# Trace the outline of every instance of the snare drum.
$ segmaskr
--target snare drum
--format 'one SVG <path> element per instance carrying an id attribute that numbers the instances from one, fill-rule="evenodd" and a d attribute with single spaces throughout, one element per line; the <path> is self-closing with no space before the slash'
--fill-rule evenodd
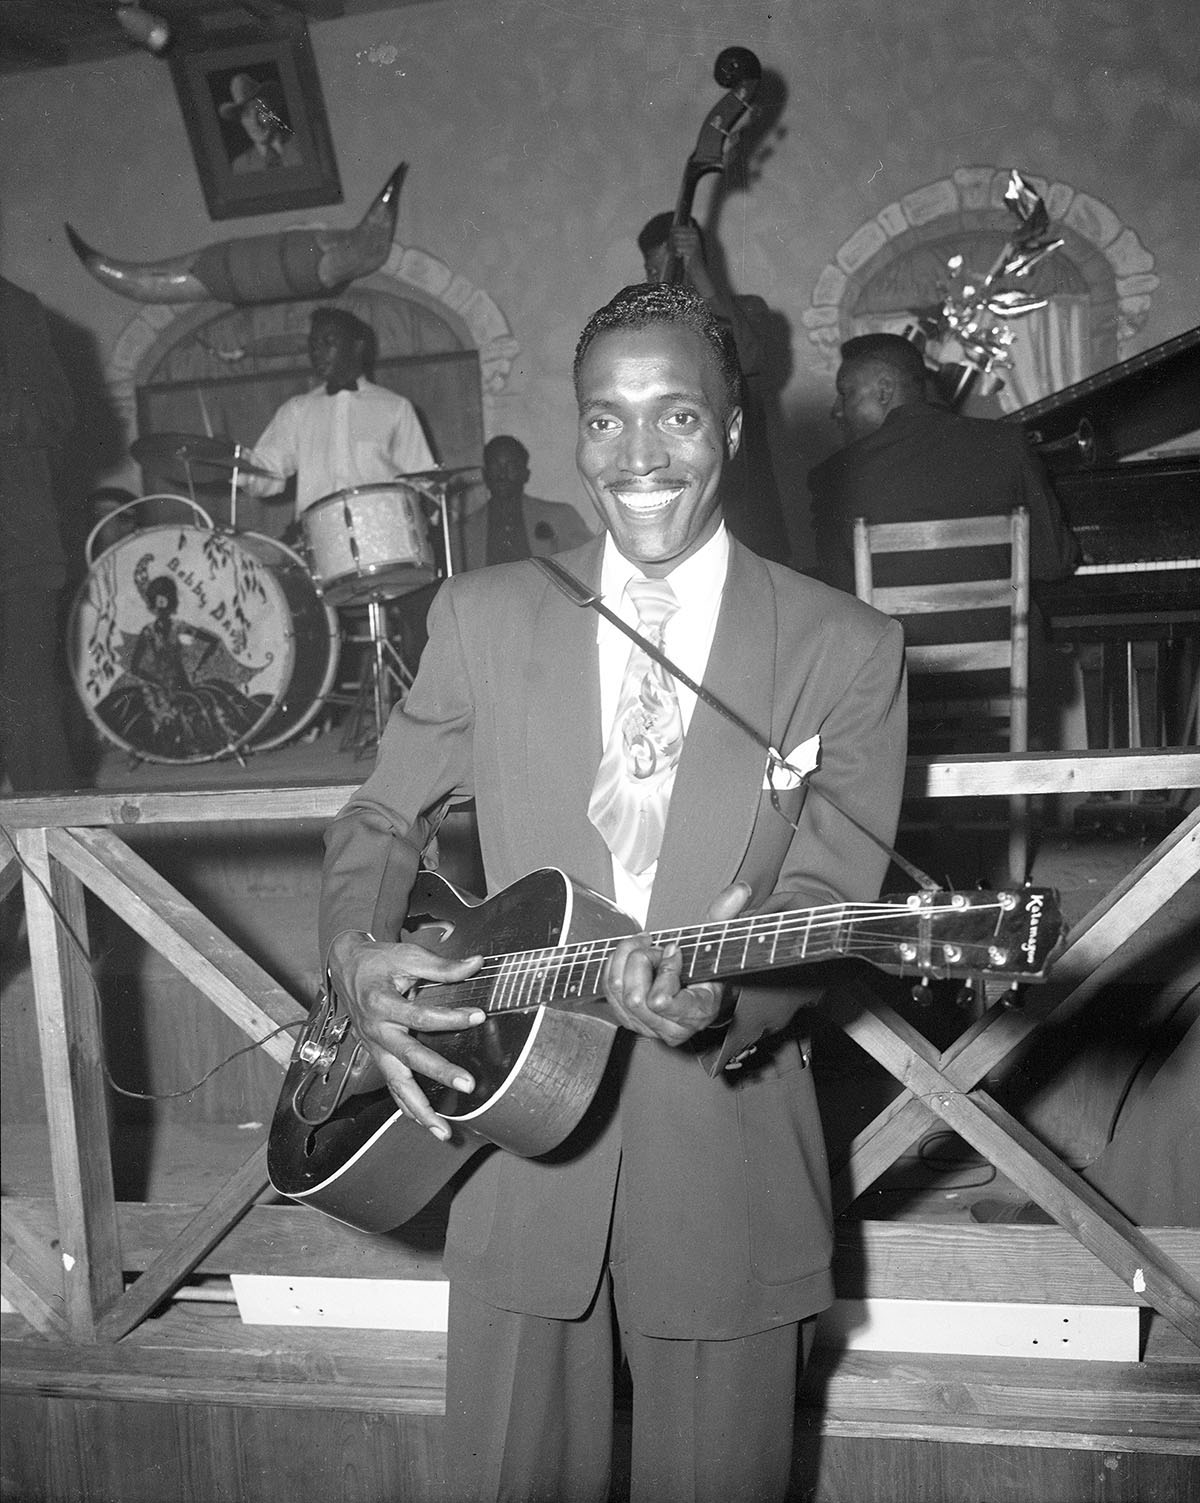
<path id="1" fill-rule="evenodd" d="M 188 526 L 162 526 L 133 533 L 106 549 L 96 560 L 76 595 L 69 624 L 68 647 L 72 676 L 83 707 L 105 738 L 145 760 L 172 763 L 203 762 L 250 748 L 272 748 L 300 730 L 317 712 L 334 680 L 339 645 L 336 618 L 319 595 L 298 555 L 261 534 L 229 534 Z"/>
<path id="2" fill-rule="evenodd" d="M 401 481 L 362 485 L 337 491 L 308 507 L 300 517 L 313 573 L 324 598 L 336 607 L 402 595 L 436 579 L 433 552 L 420 508 L 421 493 Z"/>

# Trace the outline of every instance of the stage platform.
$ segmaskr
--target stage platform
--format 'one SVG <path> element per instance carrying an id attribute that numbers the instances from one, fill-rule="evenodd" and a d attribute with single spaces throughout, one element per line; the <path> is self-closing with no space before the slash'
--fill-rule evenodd
<path id="1" fill-rule="evenodd" d="M 351 1503 L 451 1503 L 440 1478 L 445 1339 L 437 1332 L 248 1323 L 234 1297 L 234 1274 L 440 1282 L 440 1209 L 386 1239 L 356 1234 L 269 1193 L 252 1193 L 244 1217 L 138 1325 L 114 1341 L 65 1342 L 13 1315 L 4 1315 L 4 1498 L 208 1503 L 219 1497 L 289 1500 L 317 1495 Z M 1110 1503 L 1188 1496 L 1200 1483 L 1200 1353 L 1175 1324 L 1136 1299 L 1138 1360 L 1106 1362 L 819 1348 L 801 1407 L 796 1503 L 880 1502 L 1067 1503 L 1093 1494 L 1099 1473 Z M 120 1262 L 131 1282 L 195 1225 L 260 1143 L 280 1086 L 279 1062 L 260 1049 L 239 1056 L 194 1092 L 185 1089 L 247 1041 L 162 955 L 88 896 L 87 925 L 103 999 L 107 1065 L 121 1085 L 166 1099 L 109 1098 Z M 321 791 L 360 783 L 372 763 L 343 750 L 338 730 L 235 763 L 157 766 L 106 754 L 96 776 L 118 834 L 291 995 L 306 1003 L 316 983 L 315 912 L 324 811 L 278 820 L 158 823 L 139 814 L 151 793 L 304 789 L 295 806 L 325 810 Z M 1130 1290 L 1061 1225 L 979 1224 L 970 1212 L 984 1198 L 1017 1206 L 1027 1194 L 943 1121 L 934 1123 L 858 1194 L 846 1197 L 839 1221 L 839 1296 L 988 1301 L 1015 1308 L 1029 1300 L 1128 1308 Z M 1188 1017 L 1197 982 L 1200 885 L 1194 876 L 1151 912 L 1125 947 L 1123 985 L 1016 1054 L 984 1084 L 1068 1165 L 1093 1165 L 1134 1106 L 1149 1100 L 1164 1044 Z M 4 1029 L 4 1191 L 18 1231 L 5 1242 L 6 1267 L 23 1271 L 57 1243 L 50 1159 L 28 957 L 17 943 L 0 971 Z M 1042 835 L 1033 880 L 1059 889 L 1064 916 L 1077 925 L 1145 863 L 1153 837 L 1078 833 L 1069 817 Z M 830 1021 L 816 1038 L 816 1074 L 834 1166 L 901 1091 L 896 1080 Z M 927 1006 L 893 996 L 904 1024 L 942 1050 L 972 1023 L 951 996 Z M 1193 1233 L 1152 1220 L 1148 1239 L 1196 1285 L 1200 1252 Z M 446 870 L 468 886 L 478 885 L 470 816 L 453 822 L 442 847 Z M 958 841 L 963 869 L 934 873 L 970 887 L 995 835 L 970 831 Z M 1181 1119 L 1166 1115 L 1156 1130 L 1176 1135 Z"/>

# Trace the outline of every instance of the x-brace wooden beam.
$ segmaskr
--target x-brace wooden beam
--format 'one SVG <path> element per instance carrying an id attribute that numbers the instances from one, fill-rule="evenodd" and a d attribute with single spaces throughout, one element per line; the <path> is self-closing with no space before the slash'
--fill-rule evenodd
<path id="1" fill-rule="evenodd" d="M 977 1084 L 1036 1029 L 1071 1016 L 1121 969 L 1119 950 L 1200 868 L 1200 813 L 1197 809 L 1091 912 L 1029 1005 L 1023 1011 L 995 1008 L 942 1053 L 902 1018 L 861 986 L 833 1006 L 839 1024 L 907 1089 L 854 1140 L 848 1162 L 835 1178 L 835 1203 L 844 1207 L 880 1175 L 926 1131 L 932 1114 L 942 1119 L 1101 1259 L 1200 1346 L 1200 1290 L 1136 1228 L 979 1088 Z"/>

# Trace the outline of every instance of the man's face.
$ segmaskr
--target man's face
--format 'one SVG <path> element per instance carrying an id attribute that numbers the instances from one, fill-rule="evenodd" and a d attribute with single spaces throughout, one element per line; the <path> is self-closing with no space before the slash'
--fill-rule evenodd
<path id="1" fill-rule="evenodd" d="M 309 356 L 314 372 L 321 381 L 347 381 L 355 379 L 362 374 L 363 364 L 362 342 L 354 338 L 338 324 L 322 320 L 312 325 L 308 341 Z"/>
<path id="2" fill-rule="evenodd" d="M 514 446 L 502 445 L 490 450 L 484 461 L 484 480 L 491 496 L 502 500 L 518 498 L 522 493 L 529 477 L 529 470 L 524 454 Z"/>
<path id="3" fill-rule="evenodd" d="M 887 415 L 888 408 L 878 367 L 868 363 L 858 362 L 840 366 L 836 379 L 837 395 L 831 413 L 832 420 L 839 425 L 847 442 L 864 436 L 880 427 Z"/>
<path id="4" fill-rule="evenodd" d="M 640 566 L 647 577 L 662 577 L 711 538 L 719 525 L 719 486 L 724 459 L 736 452 L 741 430 L 741 409 L 729 406 L 715 358 L 702 337 L 684 326 L 660 322 L 642 329 L 613 331 L 600 335 L 589 348 L 580 371 L 577 465 L 588 495 L 623 555 Z"/>
<path id="5" fill-rule="evenodd" d="M 645 281 L 659 285 L 665 280 L 670 256 L 670 248 L 668 243 L 664 242 L 645 252 L 643 258 L 644 263 Z"/>

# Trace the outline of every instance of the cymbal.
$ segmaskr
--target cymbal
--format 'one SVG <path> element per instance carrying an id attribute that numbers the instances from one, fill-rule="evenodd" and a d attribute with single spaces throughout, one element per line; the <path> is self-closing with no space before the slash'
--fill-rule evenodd
<path id="1" fill-rule="evenodd" d="M 399 475 L 395 478 L 407 481 L 417 481 L 444 482 L 455 476 L 472 477 L 476 479 L 482 478 L 482 469 L 478 466 L 460 466 L 458 467 L 438 467 L 420 472 L 413 472 Z M 469 482 L 461 478 L 456 484 L 461 485 Z"/>
<path id="2" fill-rule="evenodd" d="M 131 444 L 131 457 L 142 466 L 199 465 L 230 470 L 236 469 L 241 473 L 279 479 L 272 472 L 253 463 L 245 457 L 248 451 L 231 439 L 183 433 L 164 432 L 140 437 Z"/>

